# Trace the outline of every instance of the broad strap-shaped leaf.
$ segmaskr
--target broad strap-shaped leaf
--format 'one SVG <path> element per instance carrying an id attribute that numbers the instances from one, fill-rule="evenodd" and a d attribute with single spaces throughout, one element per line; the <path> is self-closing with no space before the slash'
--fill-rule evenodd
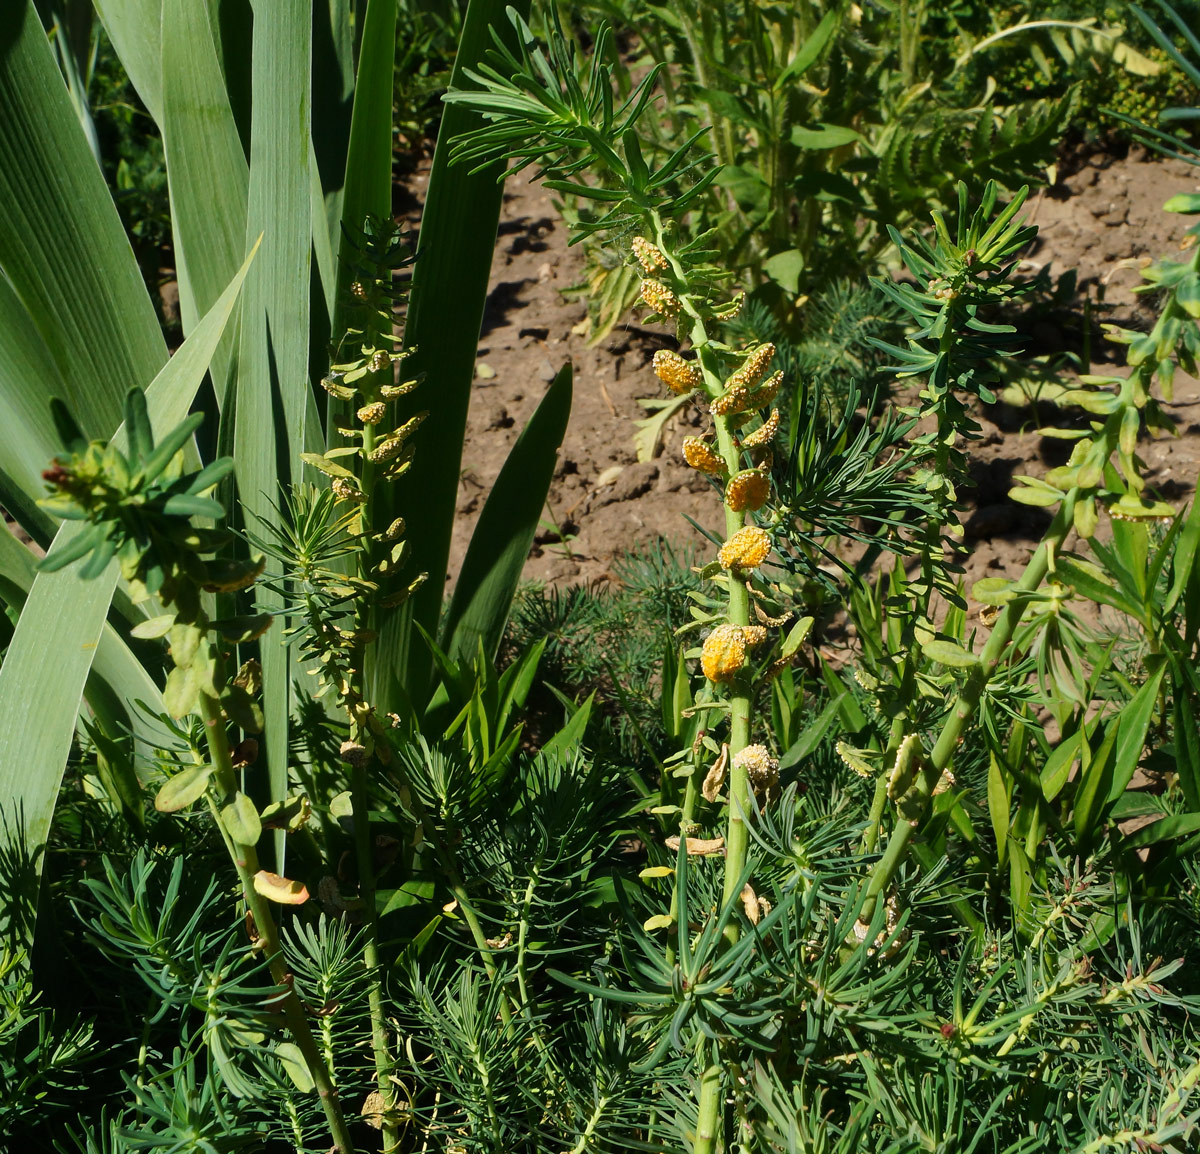
<path id="1" fill-rule="evenodd" d="M 342 220 L 348 228 L 340 230 L 338 288 L 335 312 L 340 312 L 349 288 L 354 240 L 368 214 L 384 220 L 390 216 L 392 191 L 392 101 L 396 35 L 396 0 L 368 0 L 359 58 L 343 193 Z M 340 332 L 340 321 L 335 319 L 334 332 Z"/>
<path id="2" fill-rule="evenodd" d="M 151 380 L 168 357 L 157 317 L 111 197 L 82 130 L 34 6 L 27 0 L 17 0 L 5 8 L 5 45 L 0 62 L 0 267 L 57 367 L 70 408 L 88 437 L 106 437 L 120 421 L 123 399 L 131 385 Z"/>
<path id="3" fill-rule="evenodd" d="M 33 503 L 45 491 L 40 474 L 52 457 L 62 449 L 48 403 L 51 396 L 65 396 L 67 387 L 42 336 L 30 322 L 25 307 L 4 278 L 0 276 L 0 426 L 5 432 L 0 438 L 0 504 L 43 544 L 54 534 L 54 522 Z"/>
<path id="4" fill-rule="evenodd" d="M 162 108 L 161 126 L 169 179 L 173 235 L 179 265 L 177 272 L 184 332 L 189 332 L 222 292 L 243 259 L 247 244 L 246 223 L 249 172 L 223 75 L 208 5 L 204 0 L 162 0 Z M 227 334 L 214 360 L 217 399 L 222 400 L 234 333 Z"/>
<path id="5" fill-rule="evenodd" d="M 354 261 L 356 240 L 368 215 L 383 220 L 390 218 L 392 194 L 392 107 L 396 35 L 396 0 L 368 0 L 363 27 L 341 204 L 341 226 L 331 235 L 331 243 L 337 247 L 338 257 L 332 301 L 332 331 L 336 340 L 345 329 L 345 314 Z M 346 403 L 330 399 L 326 419 L 327 437 L 332 442 L 334 428 L 345 423 Z"/>
<path id="6" fill-rule="evenodd" d="M 314 434 L 314 410 L 308 373 L 312 232 L 310 142 L 311 5 L 300 0 L 274 0 L 254 6 L 251 159 L 248 193 L 248 239 L 263 235 L 262 251 L 248 278 L 241 313 L 233 452 L 239 497 L 250 521 L 274 522 L 281 484 L 286 486 L 305 448 L 323 449 L 323 444 L 305 444 Z M 271 801 L 286 797 L 290 674 L 289 653 L 276 639 L 268 638 L 262 646 L 266 756 Z M 264 588 L 258 599 L 268 610 L 280 602 Z M 282 833 L 276 839 L 277 852 L 282 853 Z"/>
<path id="7" fill-rule="evenodd" d="M 105 623 L 84 692 L 90 706 L 109 734 L 130 732 L 145 746 L 166 744 L 170 737 L 164 726 L 135 707 L 139 700 L 154 708 L 161 696 L 159 688 L 147 670 L 113 627 Z M 0 600 L 16 615 L 22 611 L 36 576 L 34 554 L 7 532 L 0 532 Z"/>
<path id="8" fill-rule="evenodd" d="M 415 442 L 419 461 L 409 475 L 387 489 L 377 504 L 378 525 L 387 525 L 394 516 L 404 515 L 407 526 L 406 538 L 412 543 L 411 572 L 428 574 L 425 583 L 405 605 L 383 614 L 377 623 L 380 635 L 379 652 L 388 658 L 377 663 L 370 698 L 384 711 L 397 708 L 406 695 L 418 700 L 425 696 L 431 671 L 428 655 L 410 625 L 415 618 L 435 637 L 441 610 L 476 352 L 502 198 L 503 167 L 492 166 L 473 175 L 464 167 L 450 168 L 450 153 L 455 138 L 484 124 L 481 115 L 457 103 L 446 107 L 439 133 L 419 238 L 420 255 L 415 266 L 404 338 L 417 351 L 405 364 L 406 375 L 427 374 L 426 384 L 415 393 L 404 417 L 428 407 L 430 414 Z M 470 0 L 452 74 L 451 88 L 471 87 L 466 70 L 477 70 L 492 42 L 493 29 L 508 42 L 516 41 L 504 0 Z M 510 5 L 523 16 L 528 16 L 528 0 Z M 436 389 L 436 404 L 427 399 Z"/>
<path id="9" fill-rule="evenodd" d="M 162 0 L 93 0 L 106 31 L 138 95 L 156 122 L 161 126 L 162 83 L 160 45 L 160 31 Z"/>
<path id="10" fill-rule="evenodd" d="M 521 572 L 533 541 L 548 492 L 571 411 L 572 393 L 572 369 L 569 363 L 561 369 L 510 452 L 486 502 L 470 542 L 443 628 L 442 647 L 453 661 L 467 660 L 482 646 L 484 657 L 492 661 L 498 648 Z"/>
<path id="11" fill-rule="evenodd" d="M 36 716 L 36 724 L 6 724 L 0 727 L 0 815 L 7 820 L 7 830 L 0 826 L 0 838 L 22 837 L 30 854 L 46 842 L 84 688 L 104 630 L 105 618 L 117 581 L 117 567 L 113 565 L 94 581 L 84 582 L 73 569 L 36 575 L 0 673 L 0 717 L 11 719 Z M 184 419 L 230 316 L 250 264 L 253 252 L 219 301 L 145 390 L 152 426 L 160 437 Z M 69 522 L 60 529 L 56 541 L 66 540 L 85 528 L 80 522 Z M 136 697 L 141 691 L 123 678 L 118 691 Z M 113 441 L 124 448 L 124 429 L 118 429 Z M 32 934 L 33 916 L 18 920 Z"/>

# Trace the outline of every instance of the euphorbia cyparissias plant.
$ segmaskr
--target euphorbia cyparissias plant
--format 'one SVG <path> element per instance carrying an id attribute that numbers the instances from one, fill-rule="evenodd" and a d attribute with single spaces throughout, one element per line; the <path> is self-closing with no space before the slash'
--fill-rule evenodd
<path id="1" fill-rule="evenodd" d="M 225 648 L 261 636 L 273 622 L 270 613 L 211 619 L 206 608 L 206 593 L 233 593 L 249 588 L 264 569 L 262 556 L 237 561 L 207 557 L 229 542 L 227 530 L 195 528 L 192 517 L 223 518 L 224 510 L 210 490 L 233 469 L 232 459 L 222 457 L 194 473 L 185 472 L 183 449 L 204 419 L 199 413 L 190 416 L 155 444 L 143 392 L 134 388 L 124 401 L 128 453 L 110 443 L 85 441 L 61 402 L 54 405 L 56 422 L 71 455 L 57 459 L 43 475 L 53 494 L 42 505 L 59 516 L 87 522 L 88 528 L 42 561 L 40 568 L 50 572 L 87 556 L 80 575 L 97 578 L 116 556 L 136 605 L 156 598 L 164 612 L 135 627 L 134 635 L 144 639 L 167 638 L 172 665 L 162 697 L 169 714 L 177 718 L 200 715 L 209 759 L 174 773 L 157 792 L 155 807 L 165 813 L 184 811 L 199 801 L 207 806 L 234 863 L 248 913 L 249 947 L 264 953 L 276 986 L 290 1042 L 320 1097 L 335 1149 L 350 1154 L 353 1145 L 327 1064 L 315 1041 L 306 1009 L 293 989 L 282 955 L 273 903 L 300 904 L 309 898 L 304 885 L 260 868 L 256 848 L 267 820 L 288 817 L 278 803 L 262 814 L 241 788 L 230 741 L 230 725 L 252 734 L 262 729 L 262 713 L 251 691 L 259 677 L 249 665 L 230 677 L 226 667 Z"/>

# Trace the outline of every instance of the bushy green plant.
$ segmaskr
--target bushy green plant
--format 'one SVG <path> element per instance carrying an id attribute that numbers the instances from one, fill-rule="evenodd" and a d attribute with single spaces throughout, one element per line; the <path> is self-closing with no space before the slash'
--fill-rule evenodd
<path id="1" fill-rule="evenodd" d="M 12 735 L 0 734 L 8 823 L 1 854 L 8 938 L 36 949 L 56 940 L 74 988 L 73 1014 L 52 1014 L 30 980 L 48 972 L 15 948 L 4 963 L 0 1054 L 11 1139 L 77 1151 L 210 1150 L 834 1151 L 1191 1149 L 1200 1125 L 1196 1028 L 1194 846 L 1200 828 L 1195 715 L 1199 513 L 1178 514 L 1148 490 L 1137 444 L 1164 424 L 1159 396 L 1177 367 L 1195 366 L 1198 258 L 1145 269 L 1162 309 L 1152 333 L 1113 332 L 1128 349 L 1129 377 L 1085 377 L 1060 394 L 1072 458 L 1013 492 L 1050 519 L 1024 574 L 976 586 L 987 614 L 973 622 L 954 569 L 969 443 L 1010 348 L 1015 259 L 1033 234 L 990 182 L 975 206 L 963 185 L 928 237 L 893 231 L 910 276 L 875 287 L 909 323 L 903 344 L 875 338 L 872 349 L 920 387 L 913 407 L 895 412 L 797 387 L 785 423 L 777 348 L 736 318 L 744 295 L 720 250 L 690 235 L 688 219 L 718 175 L 694 137 L 663 156 L 643 146 L 654 73 L 619 107 L 603 45 L 585 64 L 559 34 L 543 48 L 518 12 L 448 96 L 455 158 L 494 178 L 507 163 L 536 165 L 550 189 L 596 202 L 580 231 L 618 236 L 645 307 L 679 342 L 654 358 L 654 374 L 705 421 L 681 449 L 724 509 L 725 530 L 689 570 L 632 560 L 611 598 L 527 595 L 495 661 L 565 421 L 570 377 L 560 375 L 502 471 L 447 608 L 441 606 L 436 486 L 445 480 L 456 398 L 432 387 L 453 365 L 409 347 L 424 332 L 441 268 L 415 281 L 403 340 L 393 334 L 394 271 L 409 259 L 391 226 L 367 213 L 347 233 L 326 303 L 336 337 L 322 378 L 329 437 L 308 426 L 273 474 L 291 483 L 264 495 L 247 425 L 234 421 L 233 457 L 198 460 L 190 399 L 221 344 L 239 289 L 283 307 L 245 265 L 149 388 L 126 390 L 119 429 L 79 390 L 49 413 L 65 446 L 43 477 L 53 492 L 39 508 L 14 481 L 7 490 L 44 537 L 48 512 L 69 519 L 45 557 L 0 674 L 0 696 L 77 716 L 79 629 L 113 609 L 122 694 L 89 687 L 92 716 L 51 834 L 66 742 L 21 735 L 52 784 L 16 778 Z M 854 669 L 838 669 L 810 642 L 822 604 L 847 603 L 860 644 Z M 1118 609 L 1138 644 L 1122 656 L 1075 620 L 1072 597 Z M 69 1089 L 91 1035 L 102 1041 L 94 1091 Z M 31 33 L 0 78 L 9 94 L 43 42 Z M 66 670 L 34 678 L 30 629 Z M 1130 785 L 1172 756 L 1175 776 L 1153 794 Z M 37 592 L 73 580 L 59 623 Z M 38 904 L 38 863 L 49 846 L 57 856 Z M 415 474 L 427 505 L 402 505 Z M 0 260 L 22 249 L 0 229 Z M 434 226 L 451 219 L 430 189 Z"/>
<path id="2" fill-rule="evenodd" d="M 1074 111 L 1074 88 L 1031 101 L 1006 91 L 1000 98 L 984 78 L 965 82 L 961 70 L 971 55 L 971 37 L 939 9 L 922 5 L 708 4 L 697 12 L 679 3 L 640 3 L 632 11 L 602 2 L 581 7 L 638 28 L 640 49 L 631 70 L 636 75 L 651 64 L 664 69 L 665 107 L 661 116 L 643 118 L 641 132 L 658 147 L 668 148 L 695 122 L 713 124 L 708 142 L 721 168 L 713 187 L 697 205 L 695 235 L 713 228 L 727 265 L 744 286 L 766 301 L 791 335 L 827 336 L 804 312 L 804 303 L 876 269 L 890 246 L 885 226 L 906 227 L 936 206 L 951 204 L 958 179 L 996 180 L 1010 190 L 1042 176 Z M 596 338 L 606 333 L 636 298 L 636 280 L 622 261 L 606 258 L 591 247 L 588 290 Z M 569 215 L 588 211 L 583 202 Z"/>

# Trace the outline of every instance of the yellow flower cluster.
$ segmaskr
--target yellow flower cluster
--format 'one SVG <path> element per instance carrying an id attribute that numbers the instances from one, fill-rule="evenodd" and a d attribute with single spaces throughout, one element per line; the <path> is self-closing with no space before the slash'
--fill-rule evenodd
<path id="1" fill-rule="evenodd" d="M 364 425 L 376 425 L 381 421 L 386 413 L 386 405 L 382 400 L 364 405 L 357 410 L 357 417 Z"/>
<path id="2" fill-rule="evenodd" d="M 741 626 L 733 624 L 723 624 L 716 627 L 704 641 L 701 656 L 701 666 L 705 677 L 714 682 L 728 681 L 745 665 L 747 649 L 763 643 L 766 639 L 766 629 L 761 626 Z"/>
<path id="3" fill-rule="evenodd" d="M 641 282 L 640 289 L 640 294 L 643 301 L 652 311 L 664 317 L 671 318 L 678 316 L 682 305 L 679 300 L 671 290 L 657 281 L 646 279 Z"/>
<path id="4" fill-rule="evenodd" d="M 773 344 L 767 343 L 758 347 L 748 355 L 740 368 L 731 375 L 725 383 L 727 389 L 740 388 L 751 390 L 757 386 L 775 356 L 776 348 Z"/>
<path id="5" fill-rule="evenodd" d="M 766 747 L 760 744 L 753 744 L 745 747 L 732 758 L 735 767 L 744 769 L 751 786 L 756 793 L 763 793 L 777 785 L 779 778 L 779 761 L 772 757 Z"/>
<path id="6" fill-rule="evenodd" d="M 676 352 L 664 349 L 655 353 L 652 364 L 656 376 L 668 386 L 674 393 L 682 395 L 700 387 L 703 382 L 703 376 L 698 364 L 687 360 Z"/>
<path id="7" fill-rule="evenodd" d="M 762 507 L 769 495 L 770 483 L 766 474 L 757 469 L 748 469 L 735 474 L 728 482 L 725 494 L 725 501 L 728 507 L 736 512 L 753 511 Z"/>
<path id="8" fill-rule="evenodd" d="M 763 529 L 753 526 L 748 526 L 737 531 L 721 548 L 718 555 L 719 564 L 726 570 L 741 569 L 752 569 L 760 566 L 770 552 L 771 546 L 770 537 Z"/>
<path id="9" fill-rule="evenodd" d="M 726 470 L 723 460 L 710 446 L 706 441 L 697 437 L 687 437 L 683 443 L 683 455 L 687 464 L 698 471 L 713 476 L 723 476 Z"/>
<path id="10" fill-rule="evenodd" d="M 704 675 L 709 681 L 720 682 L 730 680 L 746 663 L 746 640 L 743 627 L 731 624 L 724 624 L 716 627 L 705 640 L 702 649 L 701 664 Z"/>
<path id="11" fill-rule="evenodd" d="M 756 430 L 743 438 L 743 445 L 748 448 L 756 448 L 768 446 L 773 442 L 778 432 L 780 421 L 780 412 L 776 409 L 771 412 L 770 417 Z"/>
<path id="12" fill-rule="evenodd" d="M 660 250 L 650 242 L 640 236 L 632 240 L 632 250 L 647 277 L 668 269 L 668 261 Z"/>

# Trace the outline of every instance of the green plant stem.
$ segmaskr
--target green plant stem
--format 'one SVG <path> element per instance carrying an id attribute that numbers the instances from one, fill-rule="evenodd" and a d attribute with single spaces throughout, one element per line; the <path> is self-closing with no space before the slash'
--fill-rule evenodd
<path id="1" fill-rule="evenodd" d="M 396 764 L 392 766 L 397 784 L 407 793 L 413 814 L 420 825 L 424 839 L 432 847 L 470 931 L 489 981 L 495 982 L 499 976 L 493 953 L 479 919 L 470 903 L 465 884 L 452 855 L 429 816 L 416 791 Z M 500 1015 L 506 1026 L 511 1022 L 511 1011 L 506 999 L 500 999 Z"/>
<path id="2" fill-rule="evenodd" d="M 529 992 L 526 958 L 529 918 L 531 906 L 540 874 L 540 863 L 532 868 L 522 904 L 519 924 L 517 950 L 517 978 L 522 1010 L 528 1017 L 532 1017 L 532 1005 Z"/>
<path id="3" fill-rule="evenodd" d="M 259 871 L 255 847 L 243 844 L 230 837 L 210 795 L 209 799 L 238 874 L 244 899 L 253 919 L 261 948 L 266 956 L 273 981 L 284 991 L 278 999 L 290 1034 L 300 1051 L 316 1088 L 338 1154 L 354 1154 L 354 1145 L 343 1115 L 331 1072 L 321 1055 L 302 1004 L 294 989 L 281 950 L 277 927 L 267 899 L 254 888 L 254 876 Z M 224 796 L 232 798 L 238 788 L 226 729 L 219 702 L 202 692 L 199 697 L 207 744 L 219 787 Z"/>
<path id="4" fill-rule="evenodd" d="M 1036 591 L 1051 567 L 1052 555 L 1062 543 L 1072 523 L 1077 490 L 1071 489 L 1013 591 L 1017 594 L 1005 605 L 975 665 L 968 676 L 943 726 L 937 742 L 917 783 L 927 801 L 951 760 L 990 679 L 1007 649 L 1026 608 L 1025 594 Z M 909 821 L 899 821 L 883 854 L 870 871 L 861 920 L 869 921 L 879 896 L 886 891 L 904 859 L 917 826 Z"/>
<path id="5" fill-rule="evenodd" d="M 711 1154 L 718 1149 L 718 1125 L 721 1113 L 723 1083 L 722 1068 L 718 1063 L 711 1063 L 705 1067 L 700 1078 L 698 1122 L 692 1154 Z"/>
<path id="6" fill-rule="evenodd" d="M 679 831 L 681 838 L 686 838 L 693 827 L 695 811 L 699 792 L 697 777 L 701 770 L 700 764 L 696 763 L 687 779 L 682 807 Z M 672 874 L 672 889 L 670 909 L 676 921 L 685 916 L 686 912 L 680 909 L 678 897 L 678 878 Z M 665 951 L 668 966 L 674 964 L 676 955 L 673 936 L 669 936 Z"/>
<path id="7" fill-rule="evenodd" d="M 739 673 L 732 685 L 728 747 L 730 759 L 723 890 L 723 906 L 735 899 L 745 866 L 749 837 L 746 821 L 752 809 L 747 770 L 735 758 L 750 742 L 752 711 L 752 697 L 748 678 Z M 693 1154 L 711 1154 L 717 1141 L 724 1079 L 720 1063 L 708 1063 L 701 1072 L 698 1105 L 698 1124 Z M 724 388 L 719 363 L 711 346 L 703 318 L 686 294 L 681 299 L 683 308 L 690 318 L 690 338 L 702 370 L 708 395 L 715 398 Z M 731 573 L 728 582 L 727 623 L 744 627 L 750 624 L 750 597 L 747 585 Z M 715 418 L 718 448 L 730 477 L 741 470 L 742 452 L 726 417 Z M 687 284 L 683 269 L 675 259 L 659 215 L 651 213 L 655 244 L 666 256 L 681 283 Z M 727 538 L 747 524 L 749 516 L 724 505 Z M 725 931 L 725 941 L 732 946 L 740 930 L 732 917 Z M 676 911 L 682 925 L 689 913 L 684 909 Z"/>
<path id="8" fill-rule="evenodd" d="M 745 821 L 752 810 L 747 770 L 738 764 L 736 757 L 750 742 L 752 701 L 749 686 L 745 678 L 739 675 L 734 682 L 731 700 L 729 745 L 730 771 L 723 895 L 723 904 L 728 904 L 736 895 L 736 889 L 744 869 L 749 836 Z M 750 625 L 749 593 L 745 584 L 732 574 L 729 578 L 727 620 L 730 624 L 744 626 Z M 741 452 L 724 417 L 716 419 L 718 447 L 731 476 L 741 468 Z M 747 523 L 747 518 L 725 505 L 726 533 L 729 538 Z M 737 923 L 731 918 L 725 933 L 731 944 L 738 938 Z"/>
<path id="9" fill-rule="evenodd" d="M 373 844 L 370 827 L 371 807 L 366 764 L 353 766 L 351 778 L 354 832 L 360 896 L 364 913 L 363 961 L 367 976 L 372 1045 L 377 1090 L 383 1101 L 383 1152 L 389 1154 L 399 1149 L 401 1128 L 393 1119 L 394 1091 L 390 1076 L 392 1065 L 387 1036 L 378 943 L 378 914 L 376 896 Z M 373 499 L 377 470 L 369 457 L 376 447 L 375 425 L 364 423 L 361 432 L 362 465 L 360 487 L 364 497 L 360 514 L 363 533 L 368 535 L 360 543 L 358 553 L 359 577 L 368 579 L 374 566 L 369 535 L 373 528 Z M 371 608 L 366 597 L 360 597 L 356 603 L 356 630 L 367 630 Z M 360 697 L 367 682 L 364 655 L 354 673 L 354 692 Z M 351 738 L 356 737 L 353 716 Z"/>

